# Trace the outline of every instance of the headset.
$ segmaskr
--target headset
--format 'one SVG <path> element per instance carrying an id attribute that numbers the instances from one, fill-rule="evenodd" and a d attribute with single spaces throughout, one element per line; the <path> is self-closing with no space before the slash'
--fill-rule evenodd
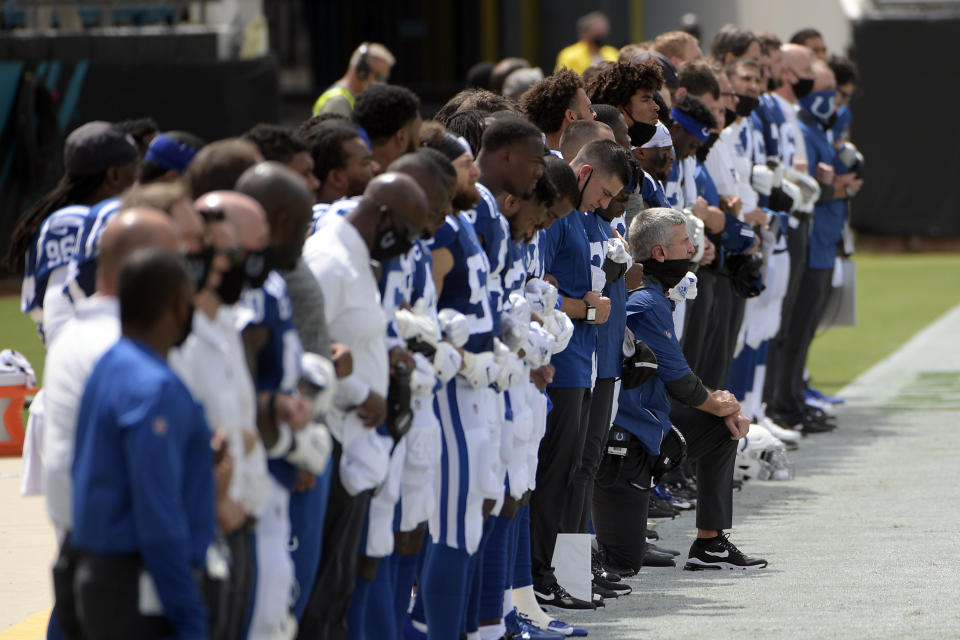
<path id="1" fill-rule="evenodd" d="M 363 42 L 359 48 L 359 58 L 355 70 L 356 76 L 361 80 L 365 80 L 370 74 L 371 70 L 367 55 L 370 42 Z"/>

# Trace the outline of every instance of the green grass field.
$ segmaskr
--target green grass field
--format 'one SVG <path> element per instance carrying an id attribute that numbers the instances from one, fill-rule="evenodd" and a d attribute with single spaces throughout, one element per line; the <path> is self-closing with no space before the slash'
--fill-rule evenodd
<path id="1" fill-rule="evenodd" d="M 808 364 L 815 386 L 826 393 L 835 392 L 877 362 L 894 351 L 915 333 L 960 302 L 960 254 L 862 254 L 855 257 L 858 270 L 858 326 L 853 328 L 837 328 L 824 332 L 815 339 Z M 42 375 L 44 350 L 31 320 L 19 312 L 19 301 L 13 297 L 0 298 L 0 348 L 13 348 L 24 354 L 34 366 L 40 380 Z"/>

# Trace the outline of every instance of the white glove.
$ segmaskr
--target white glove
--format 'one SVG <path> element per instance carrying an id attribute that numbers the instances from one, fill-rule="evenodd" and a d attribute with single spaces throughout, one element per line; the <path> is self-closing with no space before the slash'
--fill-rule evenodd
<path id="1" fill-rule="evenodd" d="M 774 185 L 775 176 L 773 171 L 765 165 L 759 164 L 753 166 L 751 177 L 751 187 L 759 194 L 765 196 L 769 196 Z"/>
<path id="2" fill-rule="evenodd" d="M 509 389 L 522 380 L 526 371 L 523 363 L 518 356 L 514 353 L 503 343 L 495 339 L 494 342 L 494 353 L 499 370 L 495 385 L 499 391 L 504 391 Z"/>
<path id="3" fill-rule="evenodd" d="M 779 186 L 785 195 L 793 199 L 794 205 L 794 210 L 798 209 L 803 201 L 803 194 L 800 187 L 788 180 L 783 180 Z"/>
<path id="4" fill-rule="evenodd" d="M 558 290 L 553 285 L 539 278 L 533 278 L 526 283 L 524 294 L 531 308 L 532 312 L 538 315 L 542 318 L 553 313 L 555 310 L 559 295 Z"/>
<path id="5" fill-rule="evenodd" d="M 485 352 L 477 353 L 463 352 L 463 369 L 460 373 L 470 384 L 474 388 L 486 388 L 493 384 L 497 379 L 499 372 L 499 368 L 492 352 Z"/>
<path id="6" fill-rule="evenodd" d="M 572 336 L 574 329 L 573 323 L 565 313 L 555 313 L 544 318 L 544 328 L 554 336 L 555 342 L 553 349 L 553 353 L 558 353 L 564 350 L 567 346 Z"/>
<path id="7" fill-rule="evenodd" d="M 852 142 L 844 142 L 837 151 L 838 158 L 848 169 L 852 169 L 863 163 L 864 159 L 862 154 Z"/>
<path id="8" fill-rule="evenodd" d="M 531 322 L 529 336 L 527 344 L 524 348 L 525 352 L 525 361 L 527 365 L 534 369 L 547 365 L 550 361 L 556 340 L 552 334 L 548 331 L 538 322 Z"/>
<path id="9" fill-rule="evenodd" d="M 420 340 L 435 347 L 441 338 L 440 329 L 436 322 L 428 315 L 405 309 L 398 309 L 395 313 L 395 321 L 398 332 L 405 341 L 416 339 Z"/>
<path id="10" fill-rule="evenodd" d="M 501 318 L 501 338 L 510 350 L 516 352 L 520 350 L 526 342 L 529 334 L 529 326 L 531 318 L 531 308 L 525 297 L 518 293 L 514 292 L 509 297 Z"/>
<path id="11" fill-rule="evenodd" d="M 308 394 L 312 396 L 313 414 L 315 420 L 321 420 L 330 409 L 337 391 L 337 379 L 333 363 L 327 358 L 311 352 L 304 352 L 301 357 L 301 378 L 306 384 Z"/>
<path id="12" fill-rule="evenodd" d="M 808 213 L 813 211 L 813 207 L 820 196 L 820 186 L 813 177 L 808 174 L 789 167 L 784 168 L 784 179 L 793 183 L 800 189 L 801 193 L 800 206 L 796 207 L 800 210 Z"/>
<path id="13" fill-rule="evenodd" d="M 447 342 L 440 342 L 437 346 L 437 350 L 433 362 L 433 367 L 437 377 L 442 383 L 446 383 L 454 377 L 460 369 L 462 365 L 462 357 L 459 351 L 451 344 Z"/>
<path id="14" fill-rule="evenodd" d="M 332 449 L 332 440 L 329 432 L 324 424 L 314 422 L 309 424 L 304 429 L 294 432 L 294 449 L 284 457 L 288 462 L 299 469 L 318 476 L 323 473 L 327 467 Z"/>
<path id="15" fill-rule="evenodd" d="M 628 271 L 634 262 L 628 250 L 625 242 L 619 238 L 611 238 L 609 242 L 606 257 L 611 260 L 618 263 L 625 264 Z"/>
<path id="16" fill-rule="evenodd" d="M 422 354 L 413 352 L 412 356 L 416 364 L 415 368 L 410 375 L 410 390 L 412 395 L 417 396 L 431 396 L 436 385 L 437 376 L 433 366 L 429 360 Z"/>
<path id="17" fill-rule="evenodd" d="M 696 298 L 697 294 L 697 276 L 693 273 L 688 271 L 682 280 L 676 285 L 668 291 L 668 297 L 672 300 L 678 303 L 684 300 L 691 300 Z"/>
<path id="18" fill-rule="evenodd" d="M 461 348 L 469 339 L 471 331 L 469 321 L 464 314 L 449 308 L 439 311 L 438 316 L 440 327 L 446 340 L 455 347 Z"/>

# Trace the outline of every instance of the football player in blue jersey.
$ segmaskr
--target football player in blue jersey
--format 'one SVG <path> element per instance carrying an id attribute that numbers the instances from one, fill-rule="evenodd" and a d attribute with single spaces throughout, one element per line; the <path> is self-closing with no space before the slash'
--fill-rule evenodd
<path id="1" fill-rule="evenodd" d="M 314 164 L 313 172 L 319 183 L 315 197 L 316 203 L 331 203 L 337 200 L 361 195 L 372 177 L 381 171 L 380 165 L 374 161 L 370 147 L 355 123 L 338 118 L 322 120 L 311 118 L 300 125 L 298 133 L 308 146 Z"/>
<path id="2" fill-rule="evenodd" d="M 64 146 L 65 173 L 56 187 L 23 214 L 14 230 L 6 263 L 8 270 L 24 275 L 21 297 L 21 310 L 35 320 L 42 339 L 49 342 L 54 336 L 45 334 L 43 315 L 45 298 L 47 294 L 61 296 L 70 260 L 76 252 L 77 238 L 89 206 L 118 195 L 135 181 L 139 155 L 134 140 L 109 122 L 93 121 L 79 127 L 68 136 Z M 68 315 L 60 320 L 59 326 L 68 319 Z"/>
<path id="3" fill-rule="evenodd" d="M 565 129 L 574 122 L 584 120 L 593 120 L 596 115 L 592 112 L 591 103 L 585 91 L 584 82 L 578 73 L 567 69 L 561 69 L 533 84 L 520 98 L 520 106 L 525 116 L 544 133 L 547 146 L 552 150 L 560 151 L 560 139 Z"/>
<path id="4" fill-rule="evenodd" d="M 374 84 L 358 96 L 354 110 L 354 120 L 365 132 L 368 137 L 373 159 L 380 167 L 386 167 L 394 160 L 404 154 L 415 150 L 419 145 L 419 131 L 422 121 L 419 111 L 420 100 L 411 90 L 398 85 Z"/>
<path id="5" fill-rule="evenodd" d="M 99 250 L 99 240 L 104 228 L 120 208 L 120 198 L 108 198 L 90 208 L 84 220 L 83 226 L 79 234 L 76 251 L 70 263 L 64 289 L 72 303 L 92 295 L 95 285 L 95 275 Z M 171 131 L 156 135 L 147 148 L 145 157 L 139 166 L 137 185 L 168 183 L 176 181 L 183 175 L 196 153 L 203 145 L 203 141 L 189 132 Z M 164 210 L 168 207 L 158 207 Z"/>
<path id="6" fill-rule="evenodd" d="M 430 252 L 423 239 L 418 239 L 409 251 L 384 263 L 379 280 L 382 307 L 387 317 L 387 345 L 395 368 L 401 360 L 410 372 L 409 394 L 417 393 L 417 399 L 410 398 L 409 432 L 392 430 L 396 443 L 391 454 L 390 468 L 381 488 L 370 500 L 364 538 L 361 543 L 356 584 L 348 613 L 348 627 L 351 638 L 374 637 L 388 639 L 399 637 L 399 626 L 406 611 L 413 583 L 413 563 L 421 549 L 428 519 L 435 504 L 433 486 L 435 478 L 434 468 L 439 462 L 440 427 L 433 410 L 433 397 L 439 368 L 446 382 L 455 375 L 461 364 L 460 356 L 451 344 L 441 344 Z M 433 149 L 424 148 L 400 157 L 388 166 L 388 171 L 407 175 L 414 179 L 426 195 L 429 217 L 423 236 L 432 236 L 453 210 L 451 205 L 456 181 L 456 171 L 447 156 Z M 387 401 L 392 405 L 401 401 L 401 386 L 396 386 Z M 403 585 L 399 584 L 397 570 L 404 568 Z M 404 602 L 399 612 L 394 602 Z M 399 527 L 394 511 L 400 511 Z M 417 354 L 411 357 L 408 347 Z"/>

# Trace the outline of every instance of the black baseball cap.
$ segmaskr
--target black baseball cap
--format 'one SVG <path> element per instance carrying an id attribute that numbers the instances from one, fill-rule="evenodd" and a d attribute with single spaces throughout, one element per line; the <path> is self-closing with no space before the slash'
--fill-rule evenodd
<path id="1" fill-rule="evenodd" d="M 140 155 L 134 138 L 111 123 L 104 121 L 91 121 L 75 129 L 66 139 L 64 150 L 64 165 L 67 174 L 78 176 L 93 175 L 104 172 L 110 167 L 127 165 L 135 161 Z"/>
<path id="2" fill-rule="evenodd" d="M 632 58 L 631 62 L 635 63 L 642 62 L 652 59 L 659 64 L 666 86 L 670 89 L 677 89 L 680 85 L 678 75 L 675 67 L 667 57 L 656 51 L 641 51 Z"/>

